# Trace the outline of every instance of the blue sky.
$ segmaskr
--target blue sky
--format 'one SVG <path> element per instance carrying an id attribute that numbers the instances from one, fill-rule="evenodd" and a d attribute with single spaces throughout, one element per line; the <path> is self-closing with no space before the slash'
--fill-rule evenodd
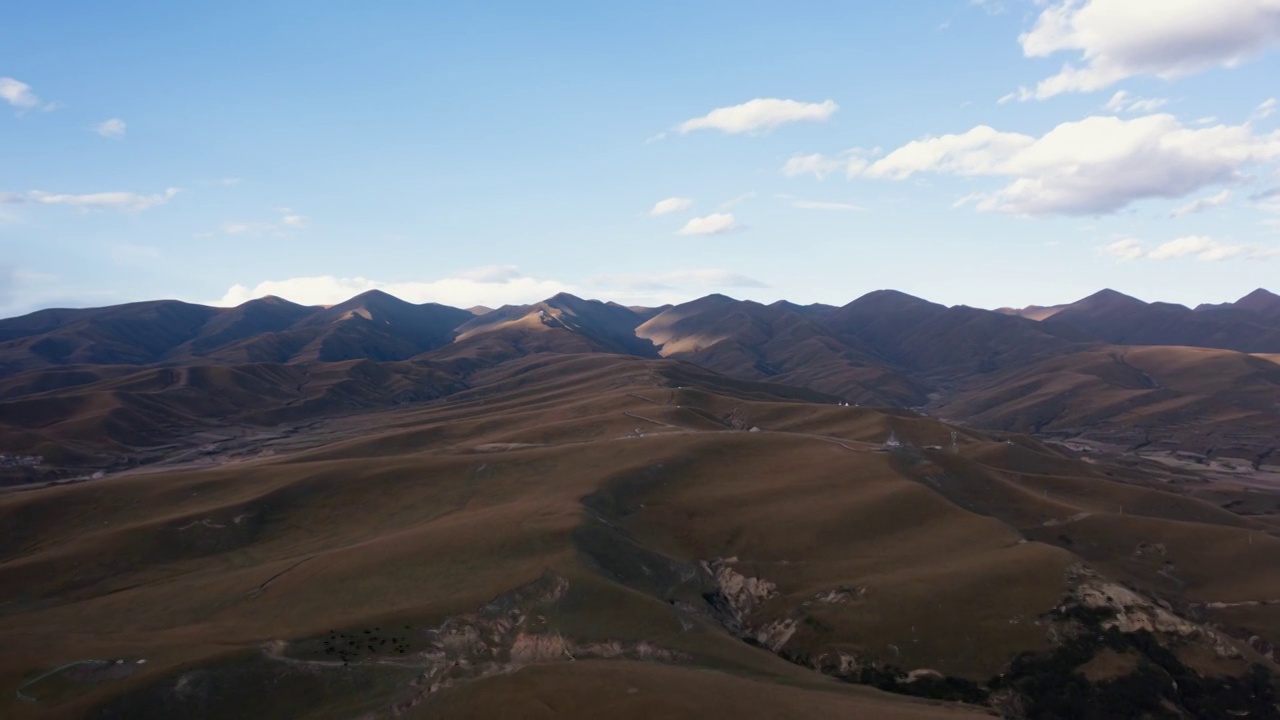
<path id="1" fill-rule="evenodd" d="M 894 288 L 946 303 L 989 307 L 1066 302 L 1108 286 L 1147 299 L 1193 304 L 1234 299 L 1259 286 L 1280 289 L 1280 112 L 1280 4 L 1275 0 L 934 0 L 877 7 L 845 2 L 736 2 L 381 3 L 363 8 L 333 2 L 56 2 L 13 4 L 0 15 L 0 317 L 52 306 L 89 306 L 164 297 L 226 305 L 269 293 L 308 303 L 332 303 L 375 286 L 416 302 L 496 305 L 537 300 L 560 291 L 636 304 L 677 302 L 717 291 L 739 298 L 842 304 L 873 289 Z"/>

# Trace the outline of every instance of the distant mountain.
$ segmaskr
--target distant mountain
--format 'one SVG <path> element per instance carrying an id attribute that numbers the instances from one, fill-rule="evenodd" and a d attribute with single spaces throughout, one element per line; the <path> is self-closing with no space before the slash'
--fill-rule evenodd
<path id="1" fill-rule="evenodd" d="M 828 305 L 820 303 L 816 303 L 808 305 L 801 305 L 785 300 L 779 300 L 769 306 L 787 310 L 801 316 L 811 320 L 818 320 L 838 309 L 837 306 Z"/>
<path id="2" fill-rule="evenodd" d="M 162 362 L 171 351 L 196 337 L 207 322 L 220 313 L 218 309 L 169 300 L 163 300 L 81 310 L 51 309 L 16 318 L 0 320 L 0 375 L 46 366 L 73 364 L 127 364 L 138 365 Z"/>
<path id="3" fill-rule="evenodd" d="M 0 321 L 0 376 L 60 366 L 232 365 L 298 363 L 436 361 L 463 375 L 499 362 L 531 355 L 597 353 L 682 359 L 733 378 L 803 387 L 863 404 L 916 407 L 979 382 L 982 375 L 1020 368 L 1103 345 L 1144 345 L 1210 347 L 1260 354 L 1280 354 L 1280 297 L 1261 288 L 1233 303 L 1192 309 L 1168 303 L 1151 303 L 1108 289 L 1067 305 L 991 311 L 962 306 L 950 307 L 892 290 L 873 291 L 841 307 L 780 301 L 766 305 L 715 294 L 674 306 L 630 307 L 562 293 L 538 303 L 466 310 L 431 303 L 415 305 L 375 289 L 329 307 L 302 306 L 276 297 L 259 298 L 233 308 L 214 308 L 168 300 L 80 310 L 53 309 Z"/>
<path id="4" fill-rule="evenodd" d="M 526 331 L 561 329 L 580 336 L 590 342 L 597 350 L 650 357 L 657 356 L 653 344 L 637 336 L 635 330 L 646 319 L 634 310 L 617 304 L 585 299 L 566 293 L 560 293 L 542 302 L 530 305 L 506 306 L 487 314 L 468 320 L 456 327 L 458 341 L 464 341 L 485 333 L 522 328 Z"/>
<path id="5" fill-rule="evenodd" d="M 1041 321 L 1046 329 L 1057 334 L 1071 328 L 1087 337 L 1113 344 L 1142 345 L 1169 345 L 1229 349 L 1243 352 L 1266 353 L 1280 352 L 1280 297 L 1264 289 L 1258 289 L 1233 303 L 1199 305 L 1193 310 L 1182 305 L 1159 302 L 1149 303 L 1107 288 L 1073 303 L 1045 307 L 1001 308 L 998 313 Z"/>
<path id="6" fill-rule="evenodd" d="M 356 359 L 403 360 L 452 342 L 452 329 L 473 316 L 466 311 L 437 304 L 413 305 L 376 289 L 329 308 L 306 307 L 273 296 L 254 300 L 233 308 L 215 308 L 173 301 L 158 301 L 80 310 L 47 310 L 0 322 L 0 375 L 61 364 L 124 365 L 317 361 L 326 362 Z"/>
<path id="7" fill-rule="evenodd" d="M 872 404 L 911 405 L 923 402 L 928 392 L 925 386 L 897 372 L 870 349 L 838 339 L 825 329 L 785 304 L 777 303 L 767 306 L 748 301 L 738 301 L 722 295 L 712 295 L 665 310 L 638 327 L 635 334 L 655 343 L 663 356 L 686 360 L 729 376 L 797 385 L 844 397 L 850 401 Z"/>
<path id="8" fill-rule="evenodd" d="M 473 317 L 468 311 L 432 303 L 417 305 L 406 302 L 379 290 L 372 290 L 308 316 L 295 326 L 296 332 L 316 331 L 315 337 L 294 357 L 301 360 L 336 361 L 353 359 L 402 360 L 445 345 L 453 340 L 453 329 Z"/>
<path id="9" fill-rule="evenodd" d="M 1235 306 L 1195 311 L 1182 305 L 1158 302 L 1149 303 L 1111 290 L 1103 290 L 1063 308 L 1043 321 L 1044 326 L 1058 330 L 1072 328 L 1111 344 L 1142 345 L 1172 345 L 1228 349 L 1243 352 L 1271 353 L 1280 351 L 1280 323 L 1252 311 Z"/>
<path id="10" fill-rule="evenodd" d="M 905 368 L 938 377 L 951 378 L 973 373 L 989 372 L 1038 357 L 1064 351 L 1089 341 L 1082 333 L 1069 329 L 1049 328 L 1024 318 L 963 306 L 948 307 L 896 291 L 882 290 L 869 293 L 825 315 L 822 323 L 838 336 L 871 348 L 886 360 Z"/>
<path id="11" fill-rule="evenodd" d="M 1194 309 L 1199 312 L 1203 311 L 1229 309 L 1243 310 L 1266 316 L 1280 318 L 1280 296 L 1264 289 L 1259 288 L 1232 303 L 1212 304 L 1201 304 Z"/>

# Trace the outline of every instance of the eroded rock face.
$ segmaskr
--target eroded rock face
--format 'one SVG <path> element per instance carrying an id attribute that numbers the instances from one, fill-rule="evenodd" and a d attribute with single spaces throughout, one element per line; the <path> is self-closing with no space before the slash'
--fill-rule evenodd
<path id="1" fill-rule="evenodd" d="M 1114 629 L 1126 634 L 1145 632 L 1203 642 L 1222 658 L 1240 658 L 1241 654 L 1228 638 L 1213 629 L 1176 615 L 1169 609 L 1124 586 L 1105 580 L 1089 569 L 1078 566 L 1070 569 L 1075 585 L 1061 609 L 1068 609 L 1074 605 L 1092 610 L 1114 613 L 1113 617 L 1102 620 L 1100 624 L 1103 629 Z"/>
<path id="2" fill-rule="evenodd" d="M 732 631 L 740 633 L 748 629 L 748 619 L 764 602 L 778 595 L 776 584 L 763 578 L 749 577 L 735 570 L 733 566 L 737 561 L 737 557 L 706 559 L 700 562 L 701 567 L 711 576 L 718 590 L 719 597 L 712 599 L 713 606 L 722 614 L 727 615 L 724 619 Z"/>
<path id="3" fill-rule="evenodd" d="M 894 657 L 881 657 L 854 649 L 812 646 L 810 610 L 820 605 L 854 604 L 869 591 L 865 587 L 838 586 L 791 604 L 774 581 L 749 574 L 736 557 L 709 559 L 699 562 L 717 591 L 706 596 L 710 614 L 735 635 L 793 662 L 843 680 L 902 694 L 983 705 L 1009 718 L 1044 717 L 1078 717 L 1080 704 L 1101 703 L 1122 716 L 1132 710 L 1135 718 L 1173 704 L 1189 703 L 1208 713 L 1196 717 L 1219 717 L 1218 711 L 1247 712 L 1270 706 L 1274 692 L 1263 681 L 1244 677 L 1203 678 L 1177 660 L 1176 648 L 1196 643 L 1223 658 L 1241 658 L 1241 650 L 1221 631 L 1179 614 L 1172 605 L 1111 581 L 1080 563 L 1068 569 L 1068 593 L 1054 610 L 1034 621 L 1048 630 L 1054 649 L 1041 653 L 1024 653 L 1012 658 L 1007 671 L 984 681 L 949 676 L 927 667 L 913 669 L 896 666 Z M 1133 695 L 1116 694 L 1107 683 L 1076 682 L 1076 669 L 1106 650 L 1139 654 L 1147 660 L 1123 679 L 1132 686 L 1156 688 Z M 1275 651 L 1260 638 L 1253 638 L 1253 648 L 1265 656 L 1274 657 Z M 1158 546 L 1147 546 L 1141 551 L 1161 557 Z M 1179 683 L 1169 683 L 1171 674 Z"/>
<path id="4" fill-rule="evenodd" d="M 737 557 L 700 560 L 701 567 L 711 578 L 718 592 L 707 597 L 713 615 L 728 629 L 740 637 L 779 653 L 795 635 L 806 614 L 805 609 L 815 604 L 850 604 L 866 594 L 866 588 L 841 586 L 820 592 L 791 609 L 787 616 L 763 622 L 755 622 L 752 616 L 766 603 L 780 596 L 777 584 L 765 578 L 750 576 L 738 571 L 735 566 L 739 561 Z"/>
<path id="5" fill-rule="evenodd" d="M 568 580 L 549 570 L 539 580 L 498 597 L 475 613 L 452 617 L 437 627 L 426 631 L 431 648 L 411 659 L 426 662 L 425 670 L 413 683 L 415 690 L 413 698 L 393 709 L 397 716 L 418 705 L 434 693 L 461 682 L 510 673 L 530 664 L 597 658 L 619 658 L 671 662 L 688 661 L 688 656 L 645 642 L 626 642 L 615 640 L 592 642 L 576 641 L 544 628 L 544 613 L 560 601 L 569 589 Z"/>

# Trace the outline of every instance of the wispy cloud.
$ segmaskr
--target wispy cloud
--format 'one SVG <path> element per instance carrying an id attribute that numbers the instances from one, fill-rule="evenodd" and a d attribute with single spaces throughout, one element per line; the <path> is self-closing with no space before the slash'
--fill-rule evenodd
<path id="1" fill-rule="evenodd" d="M 1249 118 L 1250 122 L 1264 119 L 1274 114 L 1277 108 L 1277 102 L 1276 98 L 1269 98 L 1260 104 L 1251 114 Z"/>
<path id="2" fill-rule="evenodd" d="M 1152 112 L 1168 103 L 1167 98 L 1137 98 L 1130 96 L 1128 92 L 1121 90 L 1113 94 L 1104 107 L 1113 112 L 1119 112 L 1137 113 L 1141 112 L 1148 113 Z"/>
<path id="3" fill-rule="evenodd" d="M 295 213 L 290 208 L 281 208 L 277 210 L 281 213 L 281 223 L 292 228 L 303 228 L 309 225 L 309 219 L 305 216 Z"/>
<path id="4" fill-rule="evenodd" d="M 857 176 L 871 163 L 871 159 L 882 152 L 881 148 L 877 147 L 872 149 L 852 148 L 832 157 L 819 154 L 796 155 L 788 159 L 781 169 L 782 174 L 787 177 L 796 177 L 806 175 L 812 175 L 818 179 L 824 179 L 829 176 L 842 172 L 849 178 Z"/>
<path id="5" fill-rule="evenodd" d="M 180 188 L 168 188 L 163 193 L 147 195 L 127 192 L 106 192 L 82 194 L 59 194 L 35 190 L 17 193 L 9 192 L 0 192 L 0 204 L 64 205 L 77 208 L 84 211 L 112 209 L 116 210 L 139 211 L 165 204 L 180 192 Z"/>
<path id="6" fill-rule="evenodd" d="M 754 191 L 748 191 L 723 202 L 718 207 L 719 210 L 726 211 L 744 202 L 757 196 L 758 193 Z"/>
<path id="7" fill-rule="evenodd" d="M 980 8 L 990 15 L 994 15 L 1003 14 L 1006 10 L 1004 4 L 999 0 L 969 0 L 969 5 Z"/>
<path id="8" fill-rule="evenodd" d="M 865 207 L 852 203 L 840 201 L 821 201 L 798 198 L 788 194 L 776 194 L 775 197 L 782 200 L 788 201 L 791 206 L 799 209 L 820 210 L 849 211 L 866 211 Z"/>
<path id="9" fill-rule="evenodd" d="M 801 209 L 824 210 L 847 211 L 865 211 L 866 208 L 852 203 L 828 201 L 818 201 L 798 199 L 791 200 L 792 207 Z"/>
<path id="10" fill-rule="evenodd" d="M 124 136 L 126 132 L 126 124 L 122 119 L 116 118 L 111 118 L 100 123 L 94 127 L 94 131 L 100 136 L 108 138 L 120 138 Z"/>
<path id="11" fill-rule="evenodd" d="M 677 233 L 681 235 L 699 236 L 716 235 L 731 232 L 742 228 L 736 222 L 732 213 L 715 213 L 702 217 L 697 217 L 688 221 Z"/>
<path id="12" fill-rule="evenodd" d="M 1205 198 L 1199 198 L 1187 204 L 1177 208 L 1170 213 L 1170 217 L 1176 218 L 1203 212 L 1209 209 L 1224 205 L 1231 198 L 1231 190 L 1225 189 L 1215 195 Z"/>
<path id="13" fill-rule="evenodd" d="M 717 108 L 705 115 L 687 120 L 679 125 L 677 129 L 682 134 L 703 129 L 712 129 L 731 134 L 748 133 L 771 130 L 788 123 L 803 122 L 825 122 L 838 110 L 838 105 L 831 99 L 818 103 L 802 102 L 788 99 L 758 98 L 738 105 Z"/>
<path id="14" fill-rule="evenodd" d="M 1267 259 L 1275 254 L 1268 249 L 1256 245 L 1230 244 L 1219 241 L 1207 236 L 1191 235 L 1174 239 L 1148 250 L 1143 242 L 1131 237 L 1121 238 L 1098 248 L 1100 254 L 1118 258 L 1124 261 L 1143 259 L 1158 261 L 1190 257 L 1202 261 L 1218 261 L 1236 257 L 1256 259 Z"/>
<path id="15" fill-rule="evenodd" d="M 275 208 L 280 218 L 276 221 L 226 221 L 221 226 L 222 233 L 233 235 L 248 235 L 253 236 L 270 234 L 275 237 L 285 237 L 288 230 L 295 230 L 307 227 L 311 223 L 308 217 L 296 213 L 289 208 Z"/>
<path id="16" fill-rule="evenodd" d="M 694 200 L 684 197 L 670 197 L 665 199 L 658 201 L 648 213 L 651 216 L 660 216 L 685 210 L 692 206 Z"/>

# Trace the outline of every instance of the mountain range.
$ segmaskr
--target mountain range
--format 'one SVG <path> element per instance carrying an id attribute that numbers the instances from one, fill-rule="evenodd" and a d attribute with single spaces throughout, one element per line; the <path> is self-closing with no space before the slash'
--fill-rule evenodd
<path id="1" fill-rule="evenodd" d="M 1280 297 L 1260 288 L 1233 303 L 1195 308 L 1141 300 L 1107 289 L 1068 305 L 990 311 L 962 306 L 948 307 L 895 291 L 874 291 L 840 307 L 777 302 L 769 305 L 712 295 L 674 306 L 632 307 L 560 294 L 536 304 L 465 310 L 432 303 L 412 304 L 375 290 L 330 307 L 303 306 L 270 296 L 225 309 L 165 300 L 82 310 L 50 309 L 0 322 L 0 428 L 10 449 L 83 455 L 82 437 L 119 439 L 143 426 L 151 437 L 164 437 L 170 406 L 193 379 L 155 386 L 155 377 L 219 377 L 207 389 L 230 382 L 219 411 L 195 416 L 279 418 L 334 404 L 368 407 L 413 397 L 438 397 L 467 386 L 469 374 L 504 361 L 536 354 L 610 353 L 685 361 L 733 378 L 803 387 L 861 405 L 936 410 L 949 418 L 993 429 L 1043 433 L 1145 447 L 1155 429 L 1165 450 L 1243 457 L 1260 464 L 1274 451 L 1280 396 Z M 1222 391 L 1204 392 L 1212 375 L 1222 376 Z M 85 402 L 101 409 L 90 420 L 80 409 Z M 33 416 L 46 419 L 36 429 L 27 420 Z"/>

